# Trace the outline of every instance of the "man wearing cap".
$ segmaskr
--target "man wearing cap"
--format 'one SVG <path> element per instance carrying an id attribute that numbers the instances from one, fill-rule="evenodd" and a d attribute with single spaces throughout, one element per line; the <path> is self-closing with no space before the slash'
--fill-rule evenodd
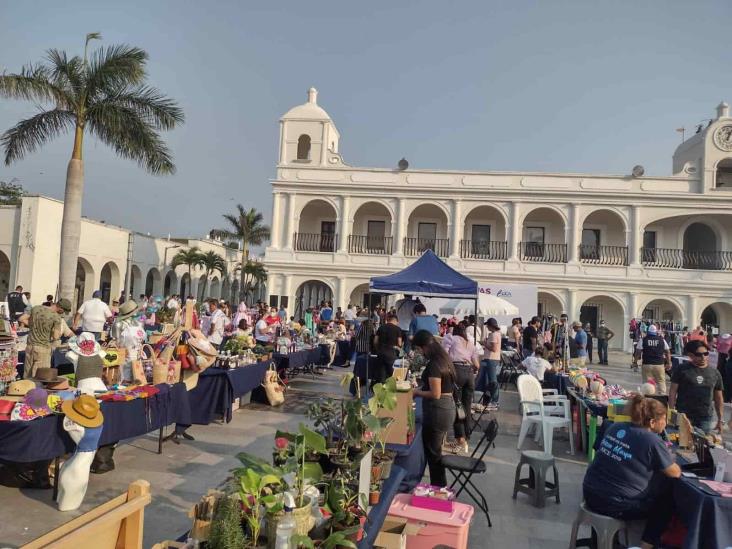
<path id="1" fill-rule="evenodd" d="M 92 333 L 98 342 L 102 332 L 106 321 L 112 318 L 113 314 L 108 305 L 101 300 L 101 291 L 98 290 L 93 293 L 92 298 L 84 302 L 78 310 L 74 318 L 73 329 L 76 330 L 79 328 L 79 323 L 80 319 L 82 331 Z"/>
<path id="2" fill-rule="evenodd" d="M 588 355 L 587 349 L 588 337 L 580 322 L 575 321 L 572 326 L 575 333 L 574 338 L 577 354 L 577 358 L 572 360 L 576 366 L 584 367 L 587 361 Z"/>
<path id="3" fill-rule="evenodd" d="M 663 337 L 658 334 L 657 328 L 654 324 L 650 324 L 644 337 L 638 341 L 634 357 L 634 367 L 637 368 L 638 358 L 642 359 L 641 374 L 644 382 L 650 378 L 654 380 L 658 389 L 656 394 L 667 395 L 666 372 L 671 366 L 671 360 L 670 347 Z"/>
<path id="4" fill-rule="evenodd" d="M 28 314 L 22 316 L 20 320 L 29 326 L 29 332 L 24 365 L 24 379 L 34 378 L 37 368 L 50 368 L 53 344 L 64 334 L 64 322 L 62 316 L 68 314 L 71 309 L 71 302 L 67 299 L 63 298 L 51 307 L 40 305 L 34 306 Z"/>

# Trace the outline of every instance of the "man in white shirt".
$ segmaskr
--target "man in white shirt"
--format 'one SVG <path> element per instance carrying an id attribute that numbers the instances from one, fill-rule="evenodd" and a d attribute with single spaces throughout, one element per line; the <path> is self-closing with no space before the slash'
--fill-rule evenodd
<path id="1" fill-rule="evenodd" d="M 535 350 L 534 354 L 526 358 L 521 364 L 526 368 L 527 372 L 533 376 L 541 382 L 544 380 L 544 374 L 546 370 L 551 370 L 551 365 L 548 361 L 544 359 L 544 348 L 539 346 Z"/>
<path id="2" fill-rule="evenodd" d="M 180 306 L 177 299 L 176 300 L 176 295 L 172 295 L 166 304 L 166 308 L 170 309 L 171 310 L 175 310 L 179 309 Z"/>
<path id="3" fill-rule="evenodd" d="M 217 349 L 219 349 L 223 339 L 227 321 L 226 315 L 220 310 L 218 300 L 213 299 L 208 302 L 208 304 L 210 315 L 210 322 L 208 334 L 208 341 Z"/>
<path id="4" fill-rule="evenodd" d="M 91 333 L 95 336 L 96 340 L 99 340 L 106 321 L 112 318 L 113 314 L 108 305 L 101 300 L 101 292 L 98 290 L 93 293 L 92 299 L 85 301 L 78 310 L 74 318 L 73 325 L 73 329 L 77 331 L 81 320 L 81 325 L 82 331 Z"/>

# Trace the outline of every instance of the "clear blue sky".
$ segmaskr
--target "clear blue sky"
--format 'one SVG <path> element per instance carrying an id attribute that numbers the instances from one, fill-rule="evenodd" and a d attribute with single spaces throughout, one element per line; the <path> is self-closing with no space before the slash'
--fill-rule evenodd
<path id="1" fill-rule="evenodd" d="M 670 174 L 672 153 L 681 138 L 674 130 L 684 125 L 690 132 L 723 99 L 732 102 L 729 44 L 730 1 L 646 0 L 605 1 L 484 1 L 263 2 L 221 1 L 214 2 L 129 0 L 122 2 L 68 0 L 64 2 L 0 0 L 0 71 L 17 71 L 24 62 L 39 60 L 50 47 L 81 53 L 85 32 L 101 31 L 106 45 L 125 42 L 148 50 L 150 82 L 180 102 L 186 112 L 187 124 L 166 136 L 175 156 L 179 172 L 173 177 L 151 177 L 131 162 L 116 158 L 105 146 L 88 139 L 85 146 L 86 180 L 84 215 L 144 231 L 200 236 L 221 223 L 220 214 L 232 210 L 236 202 L 271 212 L 270 185 L 277 156 L 278 118 L 292 106 L 304 102 L 308 86 L 319 88 L 319 103 L 328 111 L 341 132 L 341 152 L 350 165 L 392 167 L 403 155 L 417 168 L 612 173 L 628 173 L 634 164 L 644 164 L 647 174 Z M 0 180 L 17 177 L 29 191 L 62 198 L 66 164 L 72 148 L 69 135 L 13 166 L 0 166 Z M 0 132 L 35 110 L 32 104 L 0 102 Z"/>

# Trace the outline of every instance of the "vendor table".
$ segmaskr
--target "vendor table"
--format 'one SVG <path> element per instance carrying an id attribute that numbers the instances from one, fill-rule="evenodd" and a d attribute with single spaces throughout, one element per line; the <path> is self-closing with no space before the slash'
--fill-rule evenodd
<path id="1" fill-rule="evenodd" d="M 426 466 L 426 460 L 422 440 L 422 426 L 417 423 L 415 436 L 410 444 L 386 444 L 387 448 L 395 451 L 397 455 L 394 461 L 394 465 L 404 469 L 405 474 L 399 487 L 399 492 L 411 492 L 418 483 L 422 480 Z"/>
<path id="2" fill-rule="evenodd" d="M 190 404 L 190 423 L 206 425 L 212 422 L 217 415 L 221 415 L 228 424 L 232 418 L 232 404 L 234 400 L 247 394 L 260 385 L 270 362 L 264 361 L 228 370 L 212 367 L 207 369 L 200 374 L 197 386 L 187 394 Z"/>
<path id="3" fill-rule="evenodd" d="M 711 494 L 706 486 L 702 487 L 697 479 L 686 478 L 682 477 L 674 484 L 674 497 L 676 513 L 688 529 L 683 545 L 683 549 L 712 549 L 732 546 L 732 498 Z"/>
<path id="4" fill-rule="evenodd" d="M 588 460 L 591 462 L 594 458 L 595 450 L 594 446 L 597 436 L 598 417 L 607 418 L 607 414 L 608 406 L 582 396 L 574 387 L 568 387 L 566 391 L 567 395 L 576 403 L 579 421 L 578 426 L 582 448 L 587 451 Z M 587 412 L 589 412 L 589 422 L 587 419 Z"/>
<path id="5" fill-rule="evenodd" d="M 316 346 L 310 349 L 305 349 L 284 354 L 274 353 L 273 360 L 275 363 L 278 371 L 286 371 L 288 377 L 294 377 L 297 373 L 304 372 L 308 372 L 313 373 L 313 367 L 317 365 L 322 365 L 321 346 Z"/>
<path id="6" fill-rule="evenodd" d="M 358 549 L 369 549 L 372 547 L 388 513 L 392 501 L 395 496 L 400 490 L 400 486 L 407 472 L 401 466 L 393 465 L 391 471 L 390 476 L 383 482 L 380 493 L 379 503 L 371 508 L 368 514 L 368 519 L 364 527 L 365 534 L 361 541 L 357 544 Z"/>
<path id="7" fill-rule="evenodd" d="M 350 341 L 342 340 L 337 342 L 335 357 L 331 365 L 343 367 L 350 359 Z"/>
<path id="8" fill-rule="evenodd" d="M 164 384 L 158 385 L 160 392 L 152 397 L 121 402 L 101 402 L 101 409 L 104 416 L 104 424 L 99 445 L 105 445 L 140 436 L 174 423 L 190 424 L 190 413 L 186 388 L 182 382 L 171 386 Z M 45 460 L 50 460 L 75 450 L 75 445 L 62 426 L 64 415 L 55 414 L 47 417 L 30 421 L 10 421 L 0 422 L 0 460 L 24 463 Z"/>
<path id="9" fill-rule="evenodd" d="M 556 389 L 559 395 L 563 395 L 566 394 L 567 389 L 570 385 L 568 375 L 560 373 L 548 371 L 544 373 L 544 383 L 543 387 L 547 389 Z"/>

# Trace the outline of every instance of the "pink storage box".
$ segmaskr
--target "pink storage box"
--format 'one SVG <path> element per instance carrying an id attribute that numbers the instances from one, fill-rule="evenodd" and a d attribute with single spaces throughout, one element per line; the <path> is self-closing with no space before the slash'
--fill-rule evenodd
<path id="1" fill-rule="evenodd" d="M 413 492 L 410 502 L 412 506 L 437 511 L 451 513 L 454 509 L 453 505 L 454 495 L 454 491 L 448 491 L 447 495 L 447 499 L 443 499 L 427 495 L 419 495 L 414 492 L 420 491 L 420 489 L 429 489 L 435 491 L 439 491 L 440 487 L 436 487 L 426 484 L 418 484 Z"/>
<path id="2" fill-rule="evenodd" d="M 445 545 L 457 549 L 467 549 L 470 525 L 474 511 L 473 506 L 453 501 L 453 510 L 449 512 L 434 511 L 411 505 L 411 494 L 397 494 L 393 500 L 388 513 L 392 517 L 406 519 L 410 526 L 420 527 L 417 534 L 407 536 L 407 549 L 431 549 L 437 545 Z"/>

